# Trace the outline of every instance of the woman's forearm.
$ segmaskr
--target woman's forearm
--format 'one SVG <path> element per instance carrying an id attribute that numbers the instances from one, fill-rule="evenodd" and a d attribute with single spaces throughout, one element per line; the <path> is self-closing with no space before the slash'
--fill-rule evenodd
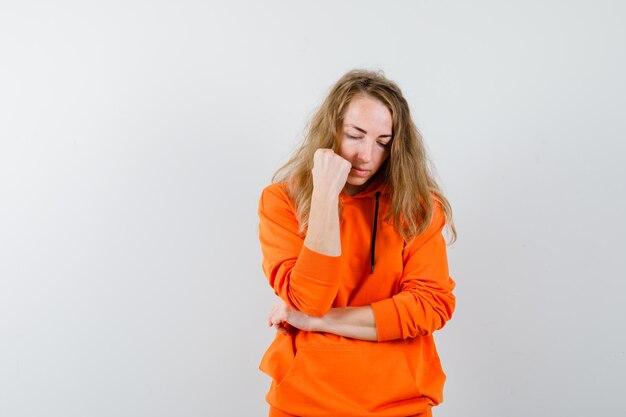
<path id="1" fill-rule="evenodd" d="M 333 195 L 324 191 L 318 192 L 314 191 L 312 197 L 306 237 L 304 243 L 307 248 L 316 252 L 330 256 L 340 256 L 341 252 L 340 229 L 338 211 L 338 195 Z"/>
<path id="2" fill-rule="evenodd" d="M 332 308 L 324 317 L 311 317 L 311 330 L 315 331 L 331 333 L 342 336 L 357 339 L 375 341 L 377 340 L 377 329 L 373 310 L 371 306 L 364 306 L 362 307 L 348 307 Z"/>

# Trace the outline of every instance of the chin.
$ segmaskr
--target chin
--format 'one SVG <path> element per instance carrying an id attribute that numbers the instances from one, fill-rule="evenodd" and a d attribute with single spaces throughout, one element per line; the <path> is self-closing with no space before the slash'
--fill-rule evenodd
<path id="1" fill-rule="evenodd" d="M 347 178 L 349 179 L 345 182 L 348 184 L 354 186 L 361 186 L 368 182 L 370 180 L 369 176 L 368 178 Z"/>

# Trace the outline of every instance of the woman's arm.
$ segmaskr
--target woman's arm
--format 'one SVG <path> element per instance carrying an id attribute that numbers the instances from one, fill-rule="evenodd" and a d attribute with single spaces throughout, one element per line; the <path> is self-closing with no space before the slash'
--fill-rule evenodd
<path id="1" fill-rule="evenodd" d="M 263 260 L 262 269 L 275 293 L 292 307 L 308 314 L 320 316 L 327 312 L 336 296 L 340 284 L 339 277 L 335 272 L 340 266 L 341 257 L 326 255 L 311 249 L 304 244 L 304 238 L 299 231 L 299 224 L 297 220 L 295 207 L 281 186 L 273 184 L 264 189 L 259 200 L 259 238 Z"/>
<path id="2" fill-rule="evenodd" d="M 350 307 L 332 308 L 324 317 L 312 317 L 312 327 L 313 331 L 326 332 L 357 339 L 375 341 L 377 340 L 377 329 L 373 310 L 371 306 L 364 306 L 360 307 Z"/>
<path id="3" fill-rule="evenodd" d="M 321 317 L 312 317 L 292 308 L 288 309 L 278 303 L 270 315 L 270 325 L 276 325 L 279 331 L 287 331 L 281 323 L 285 322 L 301 330 L 327 332 L 358 339 L 384 341 L 411 338 L 421 335 L 427 335 L 443 327 L 451 317 L 455 306 L 455 298 L 452 292 L 455 285 L 448 274 L 448 270 L 445 241 L 441 232 L 445 222 L 441 209 L 437 207 L 433 221 L 428 230 L 417 238 L 407 250 L 404 274 L 401 279 L 400 292 L 389 298 L 375 302 L 368 306 L 333 308 Z"/>
<path id="4" fill-rule="evenodd" d="M 300 330 L 332 333 L 341 336 L 357 339 L 375 341 L 377 340 L 377 330 L 372 306 L 331 308 L 327 314 L 321 317 L 310 316 L 287 305 L 283 300 L 279 300 L 273 307 L 268 320 L 269 326 L 275 325 L 277 330 L 285 335 L 288 331 L 286 323 Z"/>
<path id="5" fill-rule="evenodd" d="M 331 256 L 341 256 L 341 246 L 338 207 L 339 194 L 345 185 L 351 166 L 349 162 L 329 149 L 318 149 L 314 155 L 314 164 L 312 172 L 313 182 L 313 189 L 306 237 L 303 245 L 316 252 Z"/>
<path id="6" fill-rule="evenodd" d="M 416 238 L 405 250 L 403 254 L 404 269 L 399 284 L 400 291 L 392 297 L 371 303 L 378 331 L 378 342 L 399 339 L 405 339 L 428 335 L 442 328 L 451 317 L 454 311 L 456 301 L 453 291 L 455 284 L 449 275 L 445 240 L 442 232 L 446 220 L 440 205 L 436 204 L 434 210 L 433 219 L 427 230 Z"/>
<path id="7" fill-rule="evenodd" d="M 313 316 L 322 316 L 328 312 L 337 294 L 340 284 L 340 278 L 337 274 L 341 261 L 341 246 L 338 207 L 339 196 L 351 166 L 349 162 L 334 153 L 329 149 L 318 149 L 315 154 L 313 173 L 314 183 L 307 233 L 304 239 L 299 230 L 299 225 L 294 204 L 283 189 L 274 185 L 265 188 L 259 202 L 259 237 L 263 258 L 263 270 L 275 293 L 292 307 Z"/>

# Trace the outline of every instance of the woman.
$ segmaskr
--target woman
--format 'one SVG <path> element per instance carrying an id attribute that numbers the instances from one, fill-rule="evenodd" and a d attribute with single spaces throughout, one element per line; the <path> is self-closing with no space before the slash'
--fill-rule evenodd
<path id="1" fill-rule="evenodd" d="M 456 239 L 450 205 L 430 173 L 422 139 L 411 119 L 408 105 L 397 85 L 379 73 L 356 70 L 347 73 L 335 85 L 311 121 L 304 142 L 289 161 L 274 175 L 273 183 L 263 190 L 259 204 L 259 234 L 263 258 L 263 270 L 280 301 L 272 308 L 268 323 L 279 331 L 261 361 L 260 369 L 274 379 L 266 398 L 270 406 L 270 416 L 430 416 L 432 407 L 441 402 L 445 377 L 431 335 L 450 319 L 455 306 L 454 283 L 448 274 L 446 244 L 441 230 L 447 222 Z"/>

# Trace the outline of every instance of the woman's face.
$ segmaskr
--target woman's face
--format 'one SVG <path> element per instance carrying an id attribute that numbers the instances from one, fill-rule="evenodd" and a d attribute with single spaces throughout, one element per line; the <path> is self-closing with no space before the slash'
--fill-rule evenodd
<path id="1" fill-rule="evenodd" d="M 353 165 L 344 188 L 347 194 L 354 195 L 366 188 L 368 182 L 375 174 L 389 155 L 392 136 L 392 116 L 390 110 L 380 101 L 369 96 L 361 95 L 353 97 L 344 114 L 343 129 L 341 133 L 339 154 Z"/>

